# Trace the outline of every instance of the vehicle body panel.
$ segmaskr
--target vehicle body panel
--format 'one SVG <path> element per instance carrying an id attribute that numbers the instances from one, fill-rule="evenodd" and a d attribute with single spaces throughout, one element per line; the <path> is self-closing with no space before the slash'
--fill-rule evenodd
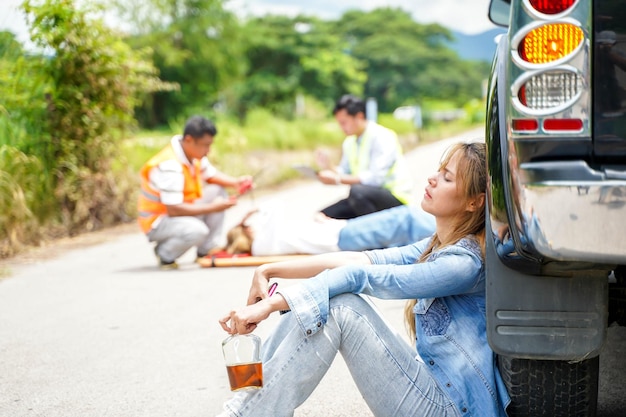
<path id="1" fill-rule="evenodd" d="M 509 32 L 500 38 L 492 67 L 488 92 L 486 131 L 489 170 L 487 246 L 487 317 L 489 342 L 497 353 L 532 359 L 581 360 L 598 354 L 606 335 L 607 277 L 615 267 L 626 263 L 626 58 L 623 67 L 615 63 L 626 50 L 626 24 L 606 17 L 625 9 L 621 0 L 578 0 L 573 8 L 566 13 L 549 17 L 537 15 L 526 0 L 512 0 L 510 9 Z M 517 53 L 520 39 L 535 27 L 554 22 L 569 23 L 581 29 L 585 39 L 577 49 L 562 59 L 548 64 L 530 64 L 519 59 Z M 527 109 L 519 100 L 518 90 L 529 78 L 548 70 L 567 71 L 577 75 L 579 87 L 574 99 L 561 106 L 546 110 Z M 580 118 L 583 127 L 578 131 L 549 131 L 543 128 L 546 119 Z M 525 118 L 538 120 L 537 131 L 514 131 L 513 120 Z M 617 93 L 610 103 L 603 103 L 607 89 Z M 615 57 L 608 59 L 606 49 L 608 44 L 612 45 Z M 503 8 L 507 1 L 493 0 Z"/>

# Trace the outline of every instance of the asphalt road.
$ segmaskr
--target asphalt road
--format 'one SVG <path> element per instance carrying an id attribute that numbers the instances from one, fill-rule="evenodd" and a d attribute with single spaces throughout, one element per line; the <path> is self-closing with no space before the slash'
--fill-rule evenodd
<path id="1" fill-rule="evenodd" d="M 220 412 L 222 403 L 230 394 L 221 352 L 221 341 L 227 336 L 218 325 L 218 318 L 231 308 L 245 302 L 253 268 L 201 268 L 193 262 L 194 254 L 191 250 L 180 260 L 181 268 L 175 271 L 159 271 L 145 237 L 138 231 L 117 236 L 105 242 L 62 252 L 53 258 L 27 264 L 3 263 L 13 271 L 11 276 L 0 281 L 0 417 L 212 417 Z M 309 399 L 295 413 L 296 417 L 371 416 L 339 356 L 324 380 Z M 626 390 L 624 386 L 626 327 L 611 327 L 601 363 L 600 417 L 624 417 L 626 408 Z M 304 182 L 295 187 L 268 195 L 245 199 L 227 215 L 230 225 L 254 205 L 269 200 L 278 200 L 293 208 L 294 216 L 307 215 L 347 193 L 346 187 L 329 187 L 313 182 Z M 435 170 L 443 150 L 453 141 L 480 138 L 483 132 L 479 130 L 458 137 L 421 147 L 408 155 L 416 176 L 416 197 L 421 195 L 427 175 Z M 402 302 L 376 301 L 383 313 L 398 330 L 402 332 Z M 276 316 L 261 324 L 256 333 L 264 338 L 271 329 Z"/>

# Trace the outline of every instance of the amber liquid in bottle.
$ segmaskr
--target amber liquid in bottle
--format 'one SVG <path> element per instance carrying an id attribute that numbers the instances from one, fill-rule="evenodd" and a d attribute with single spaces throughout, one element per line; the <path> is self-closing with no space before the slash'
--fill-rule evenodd
<path id="1" fill-rule="evenodd" d="M 249 388 L 260 388 L 263 386 L 262 369 L 262 362 L 256 362 L 254 363 L 240 364 L 229 366 L 227 366 L 227 372 L 232 392 L 233 391 Z"/>

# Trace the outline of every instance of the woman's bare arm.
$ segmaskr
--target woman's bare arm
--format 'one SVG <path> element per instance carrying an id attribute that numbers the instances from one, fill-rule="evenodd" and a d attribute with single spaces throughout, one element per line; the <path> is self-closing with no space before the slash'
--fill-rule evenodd
<path id="1" fill-rule="evenodd" d="M 267 298 L 267 293 L 268 281 L 272 278 L 309 278 L 314 276 L 325 270 L 347 265 L 361 264 L 366 265 L 371 263 L 369 258 L 363 252 L 333 252 L 294 260 L 265 264 L 260 266 L 255 270 L 247 304 L 252 304 L 261 299 Z"/>

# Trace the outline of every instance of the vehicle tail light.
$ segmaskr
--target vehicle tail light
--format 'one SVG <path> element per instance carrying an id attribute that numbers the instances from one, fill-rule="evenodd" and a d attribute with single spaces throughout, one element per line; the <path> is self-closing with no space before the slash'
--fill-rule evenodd
<path id="1" fill-rule="evenodd" d="M 570 71 L 549 71 L 532 76 L 522 85 L 518 92 L 518 97 L 521 104 L 530 109 L 537 110 L 550 109 L 565 105 L 578 97 L 583 89 L 583 85 L 582 78 L 574 72 Z"/>
<path id="2" fill-rule="evenodd" d="M 530 0 L 530 4 L 534 9 L 543 14 L 552 15 L 560 13 L 566 10 L 572 6 L 577 0 Z"/>
<path id="3" fill-rule="evenodd" d="M 523 60 L 532 64 L 538 64 L 547 63 L 558 60 L 568 55 L 577 49 L 582 43 L 584 39 L 584 34 L 582 29 L 572 24 L 564 23 L 555 23 L 540 26 L 530 31 L 519 44 L 519 55 Z"/>
<path id="4" fill-rule="evenodd" d="M 536 132 L 538 129 L 538 123 L 536 119 L 512 119 L 512 129 L 517 132 Z"/>
<path id="5" fill-rule="evenodd" d="M 543 122 L 543 127 L 544 131 L 570 131 L 577 132 L 583 130 L 583 121 L 580 119 L 545 119 Z"/>
<path id="6" fill-rule="evenodd" d="M 507 83 L 507 119 L 509 132 L 514 140 L 528 141 L 537 138 L 588 138 L 590 130 L 591 98 L 589 91 L 591 68 L 590 38 L 594 32 L 591 26 L 593 9 L 580 0 L 528 0 L 510 1 L 512 10 L 519 8 L 510 17 L 508 36 L 499 44 L 508 46 L 512 65 L 503 66 Z"/>

